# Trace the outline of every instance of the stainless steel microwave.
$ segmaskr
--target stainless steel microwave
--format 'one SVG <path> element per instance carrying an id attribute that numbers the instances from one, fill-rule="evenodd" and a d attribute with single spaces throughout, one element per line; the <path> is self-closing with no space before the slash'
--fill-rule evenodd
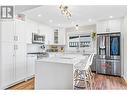
<path id="1" fill-rule="evenodd" d="M 40 35 L 36 33 L 32 33 L 32 43 L 35 44 L 44 44 L 45 42 L 45 36 L 44 35 Z"/>

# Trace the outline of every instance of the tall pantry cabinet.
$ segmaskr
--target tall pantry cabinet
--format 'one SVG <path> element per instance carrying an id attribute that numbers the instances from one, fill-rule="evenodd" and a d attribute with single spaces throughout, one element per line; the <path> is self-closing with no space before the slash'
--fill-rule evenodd
<path id="1" fill-rule="evenodd" d="M 2 89 L 8 85 L 13 83 L 14 81 L 14 41 L 13 37 L 14 33 L 14 22 L 12 21 L 1 21 L 0 24 L 0 85 L 1 89 Z"/>
<path id="2" fill-rule="evenodd" d="M 26 78 L 26 72 L 27 74 L 26 69 L 26 38 L 25 33 L 27 32 L 26 29 L 25 25 L 26 27 L 26 22 L 24 21 L 16 20 L 15 23 L 15 38 L 16 36 L 15 41 L 15 64 L 16 62 L 15 67 L 15 80 L 18 81 L 19 81 Z"/>
<path id="3" fill-rule="evenodd" d="M 12 20 L 3 20 L 5 21 L 0 21 L 0 89 L 4 89 L 13 84 L 21 81 L 25 79 L 26 77 L 26 52 L 25 31 L 25 23 L 24 21 Z"/>

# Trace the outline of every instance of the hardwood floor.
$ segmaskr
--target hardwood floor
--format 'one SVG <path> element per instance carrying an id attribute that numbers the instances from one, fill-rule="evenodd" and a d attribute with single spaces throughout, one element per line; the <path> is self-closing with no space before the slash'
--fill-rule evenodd
<path id="1" fill-rule="evenodd" d="M 119 77 L 105 75 L 95 74 L 95 77 L 93 85 L 93 90 L 118 90 L 116 89 L 122 90 L 126 89 L 127 91 L 127 84 L 123 78 Z M 8 90 L 30 90 L 34 89 L 34 79 L 35 78 L 31 79 L 25 82 L 20 83 L 12 87 L 8 88 Z M 80 89 L 82 88 L 77 88 L 77 90 Z M 82 90 L 84 89 L 83 87 Z"/>
<path id="2" fill-rule="evenodd" d="M 119 77 L 112 76 L 100 75 L 96 74 L 98 75 L 95 75 L 94 85 L 96 85 L 92 88 L 97 89 L 108 90 L 112 90 L 115 89 L 113 90 L 121 89 L 119 90 L 127 89 L 127 84 L 125 80 L 123 78 Z"/>
<path id="3" fill-rule="evenodd" d="M 23 82 L 22 82 L 7 89 L 8 90 L 33 90 L 34 88 L 34 78 L 31 79 L 27 81 Z"/>

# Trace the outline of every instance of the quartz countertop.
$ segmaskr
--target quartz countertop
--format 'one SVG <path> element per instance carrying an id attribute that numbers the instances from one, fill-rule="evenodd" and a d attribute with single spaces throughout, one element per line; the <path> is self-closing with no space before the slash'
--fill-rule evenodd
<path id="1" fill-rule="evenodd" d="M 76 53 L 75 55 L 71 54 L 64 54 L 62 55 L 58 55 L 53 57 L 49 57 L 36 60 L 36 62 L 43 62 L 41 63 L 45 62 L 58 63 L 63 63 L 70 64 L 74 64 L 79 63 L 83 58 L 84 60 L 87 59 L 87 56 L 79 55 L 77 57 Z"/>

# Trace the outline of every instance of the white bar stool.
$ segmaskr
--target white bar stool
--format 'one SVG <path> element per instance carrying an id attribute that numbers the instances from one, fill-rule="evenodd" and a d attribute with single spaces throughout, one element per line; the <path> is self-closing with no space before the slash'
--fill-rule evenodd
<path id="1" fill-rule="evenodd" d="M 87 60 L 85 65 L 85 61 L 83 62 L 78 63 L 78 66 L 75 66 L 74 79 L 74 83 L 75 81 L 74 86 L 80 88 L 84 88 L 88 89 L 89 86 L 91 90 L 92 89 L 93 79 L 92 81 L 93 75 L 94 74 L 92 74 L 90 66 L 92 65 L 92 61 L 93 61 L 94 54 L 91 54 L 88 58 L 88 60 Z M 82 81 L 83 85 L 81 86 L 80 82 L 81 83 Z"/>

